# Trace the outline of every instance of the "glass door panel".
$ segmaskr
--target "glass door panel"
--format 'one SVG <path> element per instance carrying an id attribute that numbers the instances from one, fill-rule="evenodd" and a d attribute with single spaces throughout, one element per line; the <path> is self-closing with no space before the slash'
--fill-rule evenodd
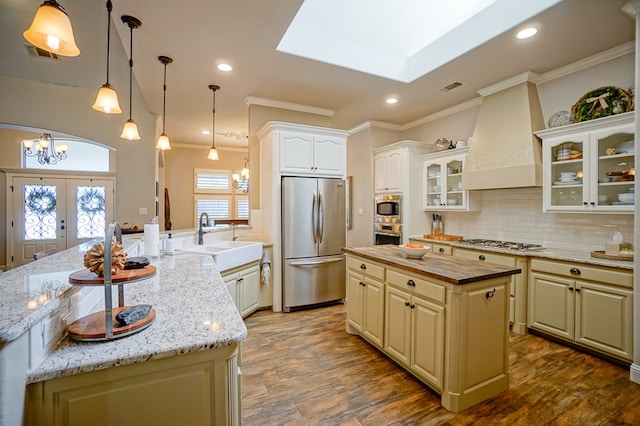
<path id="1" fill-rule="evenodd" d="M 551 194 L 550 201 L 552 206 L 578 206 L 582 205 L 587 195 L 584 191 L 584 176 L 585 170 L 584 155 L 584 143 L 578 139 L 574 141 L 563 141 L 552 147 L 551 156 L 552 160 L 551 167 Z"/>
<path id="2" fill-rule="evenodd" d="M 427 176 L 425 186 L 426 202 L 427 206 L 440 206 L 442 201 L 441 198 L 443 181 L 442 176 L 442 167 L 440 163 L 431 163 L 425 164 L 426 176 Z"/>
<path id="3" fill-rule="evenodd" d="M 634 205 L 635 195 L 635 158 L 634 135 L 630 133 L 620 132 L 596 138 L 597 152 L 597 200 L 599 206 L 612 205 L 618 206 L 627 205 Z"/>

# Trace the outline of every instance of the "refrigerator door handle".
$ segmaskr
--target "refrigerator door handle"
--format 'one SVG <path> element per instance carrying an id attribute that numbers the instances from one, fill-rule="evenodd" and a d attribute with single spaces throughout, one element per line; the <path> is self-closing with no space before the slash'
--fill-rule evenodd
<path id="1" fill-rule="evenodd" d="M 311 214 L 311 228 L 313 239 L 314 244 L 318 243 L 317 242 L 317 215 L 316 211 L 317 199 L 317 193 L 314 193 L 313 196 Z"/>
<path id="2" fill-rule="evenodd" d="M 323 239 L 323 232 L 324 216 L 323 211 L 324 211 L 323 207 L 323 203 L 322 192 L 318 193 L 318 237 L 319 243 L 322 243 Z"/>
<path id="3" fill-rule="evenodd" d="M 317 260 L 312 262 L 306 261 L 302 261 L 290 262 L 289 265 L 292 266 L 303 267 L 307 266 L 311 267 L 319 265 L 344 261 L 344 257 L 334 258 L 336 257 L 333 258 Z"/>

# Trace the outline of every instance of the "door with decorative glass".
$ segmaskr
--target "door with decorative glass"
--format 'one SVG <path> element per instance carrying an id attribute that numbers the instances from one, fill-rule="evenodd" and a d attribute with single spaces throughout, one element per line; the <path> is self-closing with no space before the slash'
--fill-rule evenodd
<path id="1" fill-rule="evenodd" d="M 14 176 L 12 180 L 12 232 L 11 267 L 16 267 L 32 261 L 36 253 L 49 250 L 63 250 L 77 245 L 88 240 L 104 236 L 105 226 L 114 219 L 114 179 L 81 179 Z"/>

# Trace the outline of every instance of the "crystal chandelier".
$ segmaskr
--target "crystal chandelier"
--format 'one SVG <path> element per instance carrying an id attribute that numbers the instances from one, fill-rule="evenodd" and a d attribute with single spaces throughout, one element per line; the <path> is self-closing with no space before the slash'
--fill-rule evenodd
<path id="1" fill-rule="evenodd" d="M 243 169 L 238 173 L 232 173 L 233 187 L 236 189 L 240 189 L 246 194 L 249 190 L 249 176 L 248 159 L 246 156 L 244 159 L 245 161 Z"/>
<path id="2" fill-rule="evenodd" d="M 22 141 L 24 148 L 24 155 L 28 157 L 37 157 L 39 164 L 54 165 L 67 158 L 68 145 L 60 143 L 61 144 L 56 145 L 55 141 L 51 134 L 45 133 L 38 139 L 27 139 Z"/>

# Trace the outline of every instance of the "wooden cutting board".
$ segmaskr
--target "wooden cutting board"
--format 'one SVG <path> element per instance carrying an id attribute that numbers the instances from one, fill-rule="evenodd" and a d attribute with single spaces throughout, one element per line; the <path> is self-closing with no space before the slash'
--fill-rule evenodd
<path id="1" fill-rule="evenodd" d="M 464 237 L 462 236 L 450 235 L 442 234 L 444 235 L 426 234 L 422 236 L 426 239 L 429 239 L 445 241 L 459 241 L 464 239 Z"/>
<path id="2" fill-rule="evenodd" d="M 69 325 L 67 331 L 70 338 L 74 340 L 83 341 L 93 341 L 106 340 L 106 332 L 105 311 L 100 311 L 81 318 Z M 142 330 L 150 325 L 155 320 L 156 312 L 152 307 L 148 316 L 131 324 L 123 326 L 116 320 L 116 315 L 121 311 L 131 307 L 129 306 L 113 308 L 112 313 L 113 334 L 115 338 L 123 337 Z"/>
<path id="3" fill-rule="evenodd" d="M 134 281 L 153 276 L 156 274 L 156 267 L 153 265 L 148 265 L 143 268 L 138 269 L 122 270 L 112 276 L 112 283 L 122 283 Z M 88 269 L 73 272 L 69 277 L 69 283 L 79 285 L 104 285 L 104 277 L 99 276 Z"/>

